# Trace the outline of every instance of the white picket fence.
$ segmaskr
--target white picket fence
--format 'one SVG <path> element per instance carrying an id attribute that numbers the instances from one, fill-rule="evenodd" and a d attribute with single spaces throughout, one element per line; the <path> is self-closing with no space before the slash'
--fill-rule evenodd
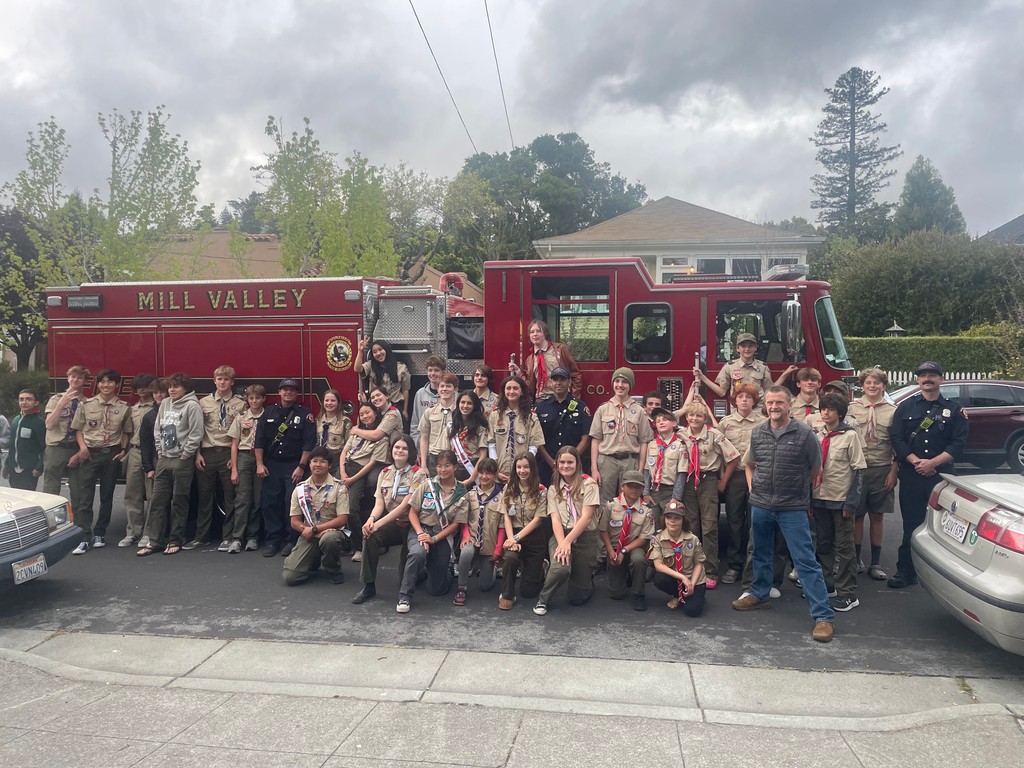
<path id="1" fill-rule="evenodd" d="M 886 371 L 890 384 L 891 388 L 899 387 L 904 385 L 916 383 L 917 379 L 913 371 Z M 972 379 L 984 379 L 993 378 L 996 374 L 992 373 L 970 372 L 947 372 L 943 373 L 945 381 L 958 381 Z"/>

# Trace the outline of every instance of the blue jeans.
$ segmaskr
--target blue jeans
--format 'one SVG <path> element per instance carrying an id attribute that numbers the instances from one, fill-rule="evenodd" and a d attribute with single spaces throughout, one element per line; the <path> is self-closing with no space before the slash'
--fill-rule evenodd
<path id="1" fill-rule="evenodd" d="M 823 575 L 815 556 L 806 512 L 801 510 L 791 511 L 776 511 L 757 506 L 752 506 L 753 567 L 754 580 L 751 586 L 751 593 L 760 600 L 768 599 L 772 581 L 772 560 L 774 551 L 776 527 L 780 530 L 787 543 L 791 557 L 805 593 L 810 613 L 815 620 L 833 622 L 835 614 L 830 605 Z"/>

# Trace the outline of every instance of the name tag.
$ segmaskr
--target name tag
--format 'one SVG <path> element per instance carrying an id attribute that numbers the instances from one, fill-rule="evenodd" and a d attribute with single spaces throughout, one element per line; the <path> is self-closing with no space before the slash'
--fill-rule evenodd
<path id="1" fill-rule="evenodd" d="M 621 520 L 610 520 L 609 523 L 610 527 L 622 527 L 623 525 L 623 521 Z"/>

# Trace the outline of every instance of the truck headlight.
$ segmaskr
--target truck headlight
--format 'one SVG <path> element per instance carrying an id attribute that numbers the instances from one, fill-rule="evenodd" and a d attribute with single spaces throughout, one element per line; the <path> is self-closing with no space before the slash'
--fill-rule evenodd
<path id="1" fill-rule="evenodd" d="M 71 521 L 71 514 L 68 502 L 50 508 L 45 511 L 50 531 L 53 531 L 67 524 Z"/>

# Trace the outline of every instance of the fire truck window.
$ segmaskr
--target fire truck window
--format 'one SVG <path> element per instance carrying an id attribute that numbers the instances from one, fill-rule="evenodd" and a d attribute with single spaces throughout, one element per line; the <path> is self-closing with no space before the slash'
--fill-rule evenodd
<path id="1" fill-rule="evenodd" d="M 553 339 L 566 344 L 577 362 L 606 362 L 609 358 L 610 325 L 609 320 L 609 280 L 607 276 L 583 276 L 575 274 L 571 276 L 535 277 L 531 280 L 532 305 L 531 318 L 544 321 L 548 325 Z"/>
<path id="2" fill-rule="evenodd" d="M 783 301 L 774 299 L 747 301 L 717 301 L 716 334 L 716 359 L 720 364 L 737 357 L 736 338 L 743 333 L 753 334 L 758 340 L 757 359 L 768 362 L 801 362 L 805 360 L 805 345 L 801 329 L 796 330 L 796 349 L 791 349 L 785 338 L 783 316 Z"/>
<path id="3" fill-rule="evenodd" d="M 664 363 L 671 359 L 671 307 L 667 304 L 657 304 L 630 304 L 625 311 L 625 358 L 629 363 Z"/>

